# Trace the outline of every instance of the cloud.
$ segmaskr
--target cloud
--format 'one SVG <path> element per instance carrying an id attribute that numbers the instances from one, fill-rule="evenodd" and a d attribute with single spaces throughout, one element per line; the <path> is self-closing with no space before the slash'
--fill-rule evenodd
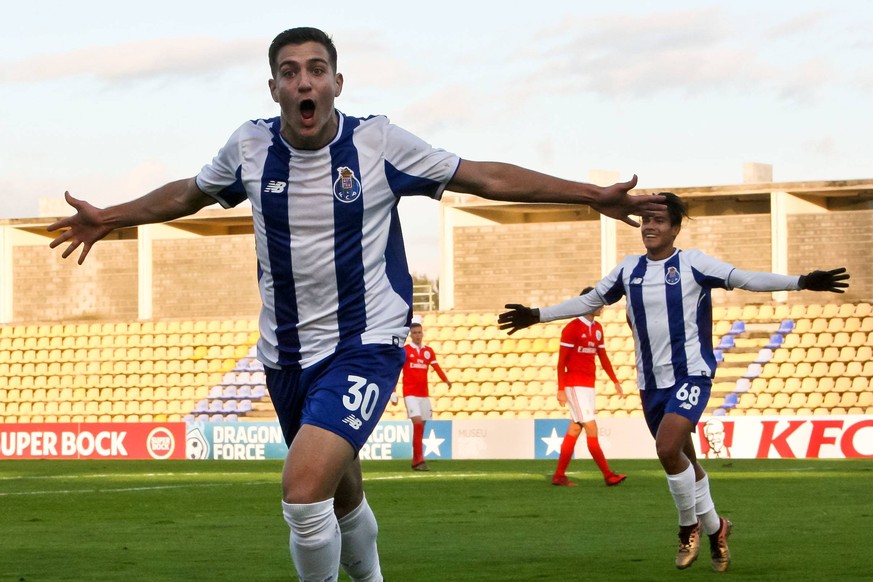
<path id="1" fill-rule="evenodd" d="M 834 14 L 828 11 L 821 11 L 798 15 L 769 28 L 765 34 L 772 37 L 792 37 L 799 34 L 804 34 L 817 28 L 827 19 Z"/>
<path id="2" fill-rule="evenodd" d="M 421 135 L 428 135 L 444 129 L 468 126 L 480 123 L 479 110 L 473 104 L 477 102 L 475 95 L 464 86 L 454 85 L 444 87 L 414 102 L 396 115 L 397 123 Z"/>
<path id="3" fill-rule="evenodd" d="M 800 55 L 789 55 L 787 64 L 772 50 L 778 39 L 769 38 L 765 30 L 778 33 L 782 38 L 792 36 L 804 39 L 804 35 L 825 17 L 818 13 L 801 15 L 768 28 L 741 20 L 717 8 L 638 15 L 609 15 L 577 22 L 566 22 L 561 27 L 541 30 L 529 44 L 537 49 L 523 56 L 533 69 L 525 86 L 537 82 L 565 91 L 582 91 L 608 97 L 625 97 L 638 98 L 658 92 L 679 92 L 687 94 L 715 93 L 726 91 L 754 92 L 769 91 L 783 98 L 804 100 L 814 96 L 823 82 L 834 78 L 836 68 L 825 60 L 798 62 Z"/>
<path id="4" fill-rule="evenodd" d="M 203 75 L 226 71 L 230 67 L 253 63 L 258 63 L 266 69 L 266 51 L 261 40 L 229 40 L 214 38 L 175 38 L 134 42 L 102 47 L 91 47 L 60 53 L 32 57 L 18 61 L 0 62 L 0 83 L 28 83 L 76 77 L 91 77 L 107 82 L 151 79 L 158 77 L 180 75 Z"/>
<path id="5" fill-rule="evenodd" d="M 351 83 L 356 87 L 383 91 L 387 89 L 404 88 L 426 82 L 425 73 L 415 64 L 411 62 L 409 53 L 397 53 L 386 43 L 381 41 L 377 32 L 351 36 L 348 41 L 343 40 L 338 60 L 338 71 L 344 74 L 347 83 Z M 357 36 L 368 39 L 364 40 L 356 39 Z"/>

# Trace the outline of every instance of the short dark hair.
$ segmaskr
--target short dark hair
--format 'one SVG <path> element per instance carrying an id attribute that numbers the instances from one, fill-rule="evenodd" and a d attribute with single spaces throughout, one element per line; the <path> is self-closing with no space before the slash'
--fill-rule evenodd
<path id="1" fill-rule="evenodd" d="M 589 286 L 587 287 L 586 287 L 581 291 L 580 296 L 584 295 L 594 290 L 594 287 Z"/>
<path id="2" fill-rule="evenodd" d="M 278 66 L 277 59 L 279 51 L 286 45 L 296 45 L 303 44 L 307 42 L 315 42 L 321 44 L 327 50 L 334 73 L 337 73 L 337 51 L 331 37 L 319 29 L 311 27 L 296 27 L 284 31 L 278 34 L 273 40 L 269 48 L 268 55 L 271 72 L 275 78 Z"/>
<path id="3" fill-rule="evenodd" d="M 411 330 L 416 327 L 422 328 L 422 324 L 417 322 L 413 322 L 410 326 L 410 330 Z"/>
<path id="4" fill-rule="evenodd" d="M 670 192 L 660 192 L 659 194 L 666 197 L 664 204 L 666 205 L 669 218 L 672 226 L 681 226 L 683 217 L 690 218 L 687 204 L 677 194 Z"/>

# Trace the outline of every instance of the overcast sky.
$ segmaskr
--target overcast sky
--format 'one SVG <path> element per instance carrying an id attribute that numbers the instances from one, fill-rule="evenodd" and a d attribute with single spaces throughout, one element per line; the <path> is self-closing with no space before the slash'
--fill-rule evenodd
<path id="1" fill-rule="evenodd" d="M 641 187 L 653 188 L 740 183 L 743 161 L 773 164 L 776 181 L 855 179 L 872 177 L 873 3 L 864 1 L 578 2 L 542 0 L 522 4 L 447 0 L 430 4 L 373 0 L 365 2 L 188 2 L 156 0 L 138 3 L 81 0 L 77 2 L 17 2 L 3 7 L 4 31 L 0 41 L 0 218 L 37 216 L 40 198 L 61 198 L 65 189 L 100 206 L 126 201 L 173 179 L 195 175 L 243 121 L 278 114 L 268 92 L 266 48 L 277 32 L 293 26 L 318 26 L 334 36 L 345 84 L 337 107 L 350 115 L 382 114 L 433 144 L 470 159 L 507 161 L 567 178 L 585 180 L 592 169 L 614 170 L 625 179 L 637 172 Z M 434 202 L 401 203 L 413 271 L 436 274 L 438 212 Z"/>

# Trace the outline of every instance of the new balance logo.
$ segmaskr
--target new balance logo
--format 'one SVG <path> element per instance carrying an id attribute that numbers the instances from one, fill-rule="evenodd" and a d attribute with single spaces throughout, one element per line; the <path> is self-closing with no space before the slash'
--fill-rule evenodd
<path id="1" fill-rule="evenodd" d="M 685 402 L 680 405 L 680 408 L 687 410 L 690 410 L 692 407 L 691 403 Z"/>
<path id="2" fill-rule="evenodd" d="M 630 280 L 629 284 L 634 285 L 641 285 L 643 282 L 643 278 L 637 277 L 635 277 Z"/>
<path id="3" fill-rule="evenodd" d="M 355 430 L 359 430 L 363 423 L 360 419 L 359 419 L 353 415 L 349 415 L 348 417 L 344 418 L 342 422 L 347 424 Z"/>
<path id="4" fill-rule="evenodd" d="M 263 191 L 265 193 L 284 193 L 287 183 L 283 181 L 274 181 L 272 180 L 268 182 Z"/>

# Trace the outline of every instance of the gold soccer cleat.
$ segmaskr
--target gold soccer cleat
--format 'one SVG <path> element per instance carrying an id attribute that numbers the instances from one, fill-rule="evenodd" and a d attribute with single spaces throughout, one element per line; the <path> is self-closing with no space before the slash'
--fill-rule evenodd
<path id="1" fill-rule="evenodd" d="M 709 536 L 711 549 L 711 557 L 712 569 L 717 572 L 727 572 L 731 559 L 731 554 L 727 542 L 727 540 L 730 535 L 732 527 L 732 522 L 724 517 L 720 517 L 720 526 L 717 532 Z"/>
<path id="2" fill-rule="evenodd" d="M 698 556 L 700 547 L 700 522 L 692 526 L 681 526 L 679 534 L 679 545 L 676 557 L 675 564 L 678 569 L 685 569 L 692 565 Z"/>

